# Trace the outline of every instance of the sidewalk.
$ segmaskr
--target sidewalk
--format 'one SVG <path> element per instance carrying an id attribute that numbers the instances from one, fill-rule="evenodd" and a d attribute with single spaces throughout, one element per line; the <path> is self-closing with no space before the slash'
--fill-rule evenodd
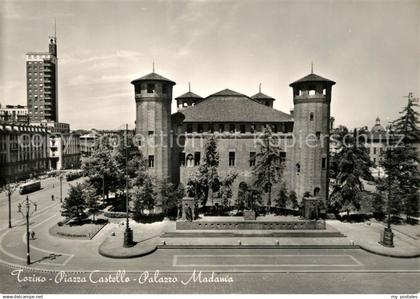
<path id="1" fill-rule="evenodd" d="M 420 257 L 420 240 L 416 240 L 411 237 L 396 230 L 393 230 L 394 236 L 394 247 L 385 247 L 379 244 L 380 238 L 384 228 L 383 224 L 373 223 L 368 224 L 368 222 L 358 223 L 353 223 L 341 222 L 337 220 L 328 220 L 327 223 L 343 233 L 356 245 L 369 252 L 385 256 L 403 258 L 411 258 Z"/>

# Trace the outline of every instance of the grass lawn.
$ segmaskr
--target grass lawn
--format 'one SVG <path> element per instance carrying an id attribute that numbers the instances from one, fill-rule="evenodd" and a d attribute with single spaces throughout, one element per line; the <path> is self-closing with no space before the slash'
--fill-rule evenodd
<path id="1" fill-rule="evenodd" d="M 89 222 L 85 222 L 81 225 L 72 223 L 65 224 L 61 226 L 57 224 L 50 228 L 49 232 L 54 236 L 58 236 L 63 238 L 76 239 L 82 239 L 89 240 L 93 238 L 108 222 L 103 219 L 99 219 L 96 223 Z"/>

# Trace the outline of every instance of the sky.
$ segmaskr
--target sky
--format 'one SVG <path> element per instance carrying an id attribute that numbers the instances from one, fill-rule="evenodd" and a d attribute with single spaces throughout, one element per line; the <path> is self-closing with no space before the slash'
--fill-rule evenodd
<path id="1" fill-rule="evenodd" d="M 0 104 L 26 104 L 25 52 L 48 50 L 48 36 L 54 33 L 54 17 L 57 23 L 59 90 L 59 121 L 70 123 L 72 129 L 123 129 L 125 122 L 134 127 L 135 115 L 134 91 L 130 81 L 151 72 L 154 60 L 156 72 L 176 82 L 174 89 L 174 98 L 186 92 L 190 81 L 192 91 L 204 97 L 226 88 L 251 96 L 258 92 L 258 85 L 262 82 L 262 92 L 275 98 L 274 108 L 288 113 L 293 106 L 291 83 L 309 74 L 313 61 L 315 73 L 338 83 L 333 87 L 331 113 L 339 124 L 350 127 L 373 126 L 378 115 L 383 123 L 396 118 L 407 99 L 403 97 L 412 91 L 418 98 L 420 86 L 419 70 L 420 36 L 419 28 L 420 0 L 378 1 L 315 0 L 311 1 L 135 1 L 88 0 L 58 1 L 15 1 L 0 0 Z M 175 100 L 171 111 L 176 112 Z"/>

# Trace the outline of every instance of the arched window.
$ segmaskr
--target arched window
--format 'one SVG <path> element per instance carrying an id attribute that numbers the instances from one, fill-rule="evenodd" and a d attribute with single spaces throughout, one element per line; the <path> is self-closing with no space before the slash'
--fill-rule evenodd
<path id="1" fill-rule="evenodd" d="M 309 117 L 311 122 L 312 121 L 314 120 L 314 114 L 315 113 L 311 112 Z"/>
<path id="2" fill-rule="evenodd" d="M 194 165 L 194 158 L 192 154 L 188 154 L 187 157 L 187 167 L 193 167 Z"/>
<path id="3" fill-rule="evenodd" d="M 315 187 L 314 190 L 314 197 L 315 197 L 319 195 L 320 189 L 319 187 Z"/>
<path id="4" fill-rule="evenodd" d="M 265 193 L 266 193 L 270 192 L 271 188 L 271 183 L 266 183 L 264 187 L 264 189 Z"/>
<path id="5" fill-rule="evenodd" d="M 299 163 L 297 163 L 296 166 L 296 173 L 300 173 L 300 168 L 301 168 Z"/>

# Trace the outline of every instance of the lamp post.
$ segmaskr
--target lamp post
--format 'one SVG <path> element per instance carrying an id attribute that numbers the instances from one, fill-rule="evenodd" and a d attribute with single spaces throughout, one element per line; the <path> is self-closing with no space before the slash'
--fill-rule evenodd
<path id="1" fill-rule="evenodd" d="M 60 203 L 64 202 L 62 200 L 62 175 L 61 171 L 59 176 L 60 186 Z"/>
<path id="2" fill-rule="evenodd" d="M 128 163 L 127 142 L 127 138 L 128 124 L 126 124 L 125 140 L 124 144 L 125 150 L 125 155 L 126 161 L 125 165 L 126 171 L 125 175 L 126 183 L 126 212 L 126 228 L 124 232 L 124 241 L 123 246 L 126 247 L 131 247 L 133 244 L 133 232 L 131 228 L 129 226 L 129 207 L 128 186 Z"/>
<path id="3" fill-rule="evenodd" d="M 102 177 L 102 197 L 104 203 L 105 201 L 105 172 Z"/>
<path id="4" fill-rule="evenodd" d="M 26 218 L 26 233 L 27 253 L 27 264 L 29 265 L 31 264 L 30 253 L 30 238 L 29 223 L 30 225 L 29 219 L 30 215 L 36 211 L 37 211 L 37 204 L 29 200 L 29 199 L 28 195 L 24 204 L 26 207 L 26 216 L 22 211 L 22 205 L 20 202 L 18 205 L 18 212 L 25 216 Z M 34 207 L 34 208 L 31 214 L 30 211 L 31 203 Z"/>
<path id="5" fill-rule="evenodd" d="M 387 227 L 384 228 L 383 236 L 381 242 L 380 240 L 380 244 L 386 247 L 394 247 L 393 238 L 393 233 L 391 227 L 391 189 L 392 185 L 391 182 L 391 178 L 388 174 L 388 183 L 387 204 Z"/>
<path id="6" fill-rule="evenodd" d="M 8 197 L 8 228 L 12 228 L 11 221 L 11 199 L 12 195 L 16 189 L 17 187 L 17 185 L 8 183 L 8 184 L 5 185 L 4 189 Z"/>

